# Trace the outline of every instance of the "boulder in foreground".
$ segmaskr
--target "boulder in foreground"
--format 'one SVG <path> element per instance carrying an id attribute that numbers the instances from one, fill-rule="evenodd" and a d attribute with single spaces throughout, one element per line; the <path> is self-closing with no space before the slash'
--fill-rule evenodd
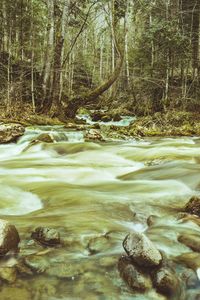
<path id="1" fill-rule="evenodd" d="M 134 232 L 130 232 L 132 233 L 128 234 L 123 242 L 123 245 L 124 249 L 130 258 L 138 265 L 144 267 L 155 267 L 159 265 L 162 260 L 162 258 L 161 254 L 156 248 L 152 242 L 142 233 Z"/>

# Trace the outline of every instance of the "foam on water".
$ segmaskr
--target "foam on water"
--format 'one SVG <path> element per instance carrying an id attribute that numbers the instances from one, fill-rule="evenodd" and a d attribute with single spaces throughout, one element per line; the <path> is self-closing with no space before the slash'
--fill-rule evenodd
<path id="1" fill-rule="evenodd" d="M 3 215 L 24 215 L 37 210 L 41 209 L 43 206 L 41 201 L 38 196 L 30 192 L 24 191 L 21 189 L 13 186 L 9 186 L 4 184 L 5 185 L 0 185 L 0 214 Z"/>

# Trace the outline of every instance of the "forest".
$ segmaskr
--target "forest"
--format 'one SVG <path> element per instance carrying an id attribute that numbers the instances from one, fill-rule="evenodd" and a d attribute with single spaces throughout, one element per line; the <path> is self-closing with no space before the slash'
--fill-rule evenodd
<path id="1" fill-rule="evenodd" d="M 0 300 L 200 300 L 200 93 L 200 0 L 0 0 Z"/>
<path id="2" fill-rule="evenodd" d="M 20 111 L 27 110 L 34 113 L 42 113 L 60 117 L 64 119 L 75 116 L 75 112 L 79 107 L 87 105 L 110 109 L 120 108 L 133 114 L 142 116 L 169 110 L 199 111 L 200 85 L 200 58 L 199 41 L 200 23 L 199 19 L 200 11 L 200 3 L 196 0 L 154 0 L 150 1 L 144 0 L 129 1 L 119 0 L 92 1 L 88 0 L 73 1 L 53 0 L 2 0 L 0 4 L 0 85 L 1 89 L 0 94 L 1 107 L 8 115 Z"/>

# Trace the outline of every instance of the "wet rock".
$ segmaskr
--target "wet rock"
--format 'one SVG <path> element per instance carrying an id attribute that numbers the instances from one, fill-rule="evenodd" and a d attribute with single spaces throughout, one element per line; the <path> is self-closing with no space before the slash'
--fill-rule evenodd
<path id="1" fill-rule="evenodd" d="M 81 125 L 85 125 L 87 123 L 86 120 L 77 118 L 74 119 L 76 120 L 74 120 L 76 124 Z"/>
<path id="2" fill-rule="evenodd" d="M 18 249 L 18 245 L 20 241 L 20 238 L 17 230 L 15 226 L 4 220 L 0 220 L 0 256 L 4 255 L 7 253 L 11 250 L 16 250 Z"/>
<path id="3" fill-rule="evenodd" d="M 200 216 L 200 198 L 195 196 L 193 197 L 192 197 L 186 205 L 184 209 L 184 211 L 191 214 L 196 214 L 194 215 Z"/>
<path id="4" fill-rule="evenodd" d="M 159 217 L 154 215 L 150 215 L 147 220 L 147 225 L 150 227 L 156 224 L 156 222 L 159 218 Z"/>
<path id="5" fill-rule="evenodd" d="M 60 234 L 56 229 L 45 227 L 39 227 L 34 230 L 34 231 L 31 235 L 32 238 L 41 244 L 45 246 L 55 246 L 61 244 Z"/>
<path id="6" fill-rule="evenodd" d="M 130 257 L 126 256 L 121 256 L 118 262 L 118 269 L 122 278 L 128 285 L 128 286 L 137 291 L 143 292 L 151 288 L 152 284 L 151 283 L 150 276 L 146 274 L 141 270 L 140 270 L 138 266 L 134 265 Z"/>
<path id="7" fill-rule="evenodd" d="M 181 275 L 181 279 L 185 282 L 187 288 L 193 288 L 197 287 L 200 283 L 197 275 L 195 271 L 191 269 L 188 269 L 188 268 L 184 270 Z"/>
<path id="8" fill-rule="evenodd" d="M 153 274 L 153 282 L 154 286 L 157 290 L 159 292 L 166 295 L 171 295 L 176 294 L 179 287 L 179 280 L 176 274 L 172 269 L 163 267 L 161 268 Z"/>
<path id="9" fill-rule="evenodd" d="M 126 252 L 131 258 L 131 259 L 139 265 L 145 267 L 149 267 L 158 266 L 162 260 L 162 257 L 160 253 L 156 248 L 152 242 L 142 233 L 135 232 L 131 232 L 133 233 L 128 234 L 123 242 L 123 247 Z"/>
<path id="10" fill-rule="evenodd" d="M 32 255 L 25 257 L 24 262 L 25 266 L 29 267 L 31 270 L 39 274 L 40 273 L 44 273 L 45 271 L 49 266 L 49 264 L 47 258 L 43 256 Z"/>
<path id="11" fill-rule="evenodd" d="M 88 141 L 92 140 L 97 141 L 95 140 L 102 141 L 104 140 L 100 132 L 101 131 L 99 131 L 95 129 L 90 129 L 86 131 L 85 136 L 85 140 Z"/>
<path id="12" fill-rule="evenodd" d="M 117 260 L 115 256 L 109 256 L 105 257 L 102 257 L 100 258 L 98 264 L 99 262 L 99 265 L 106 268 L 110 268 L 116 266 L 116 260 Z"/>
<path id="13" fill-rule="evenodd" d="M 200 268 L 200 254 L 198 253 L 192 252 L 188 252 L 190 253 L 184 253 L 174 258 L 175 261 L 180 264 L 183 264 L 189 268 L 190 268 L 196 271 L 196 269 Z"/>
<path id="14" fill-rule="evenodd" d="M 113 121 L 118 122 L 122 120 L 122 116 L 121 118 L 120 114 L 115 114 L 113 118 Z"/>
<path id="15" fill-rule="evenodd" d="M 24 134 L 25 130 L 25 129 L 22 125 L 12 123 L 14 124 L 0 124 L 0 143 L 3 143 L 16 142 L 18 138 L 22 136 Z"/>
<path id="16" fill-rule="evenodd" d="M 102 236 L 91 238 L 87 246 L 87 248 L 89 251 L 91 255 L 98 254 L 96 253 L 104 252 L 109 249 L 110 249 L 110 244 L 109 237 L 105 236 L 102 235 Z"/>
<path id="17" fill-rule="evenodd" d="M 102 114 L 100 112 L 98 113 L 99 112 L 95 113 L 92 115 L 92 121 L 95 122 L 100 121 L 102 116 Z"/>
<path id="18" fill-rule="evenodd" d="M 34 141 L 34 142 L 38 142 L 53 143 L 54 141 L 54 139 L 52 135 L 47 133 L 43 133 L 39 135 Z"/>
<path id="19" fill-rule="evenodd" d="M 193 251 L 200 252 L 200 236 L 192 234 L 188 235 L 183 235 L 185 234 L 178 236 L 178 241 L 183 244 L 192 249 Z"/>
<path id="20" fill-rule="evenodd" d="M 15 267 L 0 267 L 0 279 L 1 279 L 9 283 L 14 283 L 16 281 L 17 277 L 17 272 Z"/>
<path id="21" fill-rule="evenodd" d="M 76 277 L 82 274 L 83 272 L 82 266 L 81 266 L 79 262 L 76 263 L 72 262 L 68 264 L 62 263 L 58 263 L 53 265 L 48 268 L 47 269 L 45 273 L 50 276 L 53 276 L 59 278 L 67 278 L 71 279 Z"/>
<path id="22" fill-rule="evenodd" d="M 27 277 L 27 275 L 29 276 L 33 275 L 33 273 L 31 269 L 26 265 L 24 261 L 20 260 L 16 265 L 17 272 L 21 275 Z"/>
<path id="23" fill-rule="evenodd" d="M 108 115 L 104 115 L 101 117 L 101 121 L 104 122 L 110 122 L 112 119 L 112 117 Z"/>

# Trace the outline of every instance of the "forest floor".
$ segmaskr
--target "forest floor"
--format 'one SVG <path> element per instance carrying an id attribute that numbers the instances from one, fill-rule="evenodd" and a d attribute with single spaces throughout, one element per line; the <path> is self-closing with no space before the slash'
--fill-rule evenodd
<path id="1" fill-rule="evenodd" d="M 200 136 L 200 113 L 196 112 L 197 113 L 192 112 L 178 111 L 168 111 L 164 113 L 158 112 L 148 116 L 138 117 L 127 127 L 107 126 L 111 133 L 111 135 L 113 131 L 116 135 L 127 137 L 143 137 L 166 136 Z M 76 120 L 67 119 L 66 122 L 62 122 L 57 118 L 53 118 L 47 115 L 36 114 L 31 111 L 30 107 L 25 107 L 23 110 L 19 107 L 8 113 L 6 113 L 4 107 L 0 107 L 0 122 L 5 123 L 18 123 L 24 126 L 39 125 L 67 125 L 74 124 L 74 129 L 80 130 L 80 122 Z M 108 111 L 104 115 L 112 117 L 113 111 Z M 82 127 L 84 130 L 84 121 Z"/>

